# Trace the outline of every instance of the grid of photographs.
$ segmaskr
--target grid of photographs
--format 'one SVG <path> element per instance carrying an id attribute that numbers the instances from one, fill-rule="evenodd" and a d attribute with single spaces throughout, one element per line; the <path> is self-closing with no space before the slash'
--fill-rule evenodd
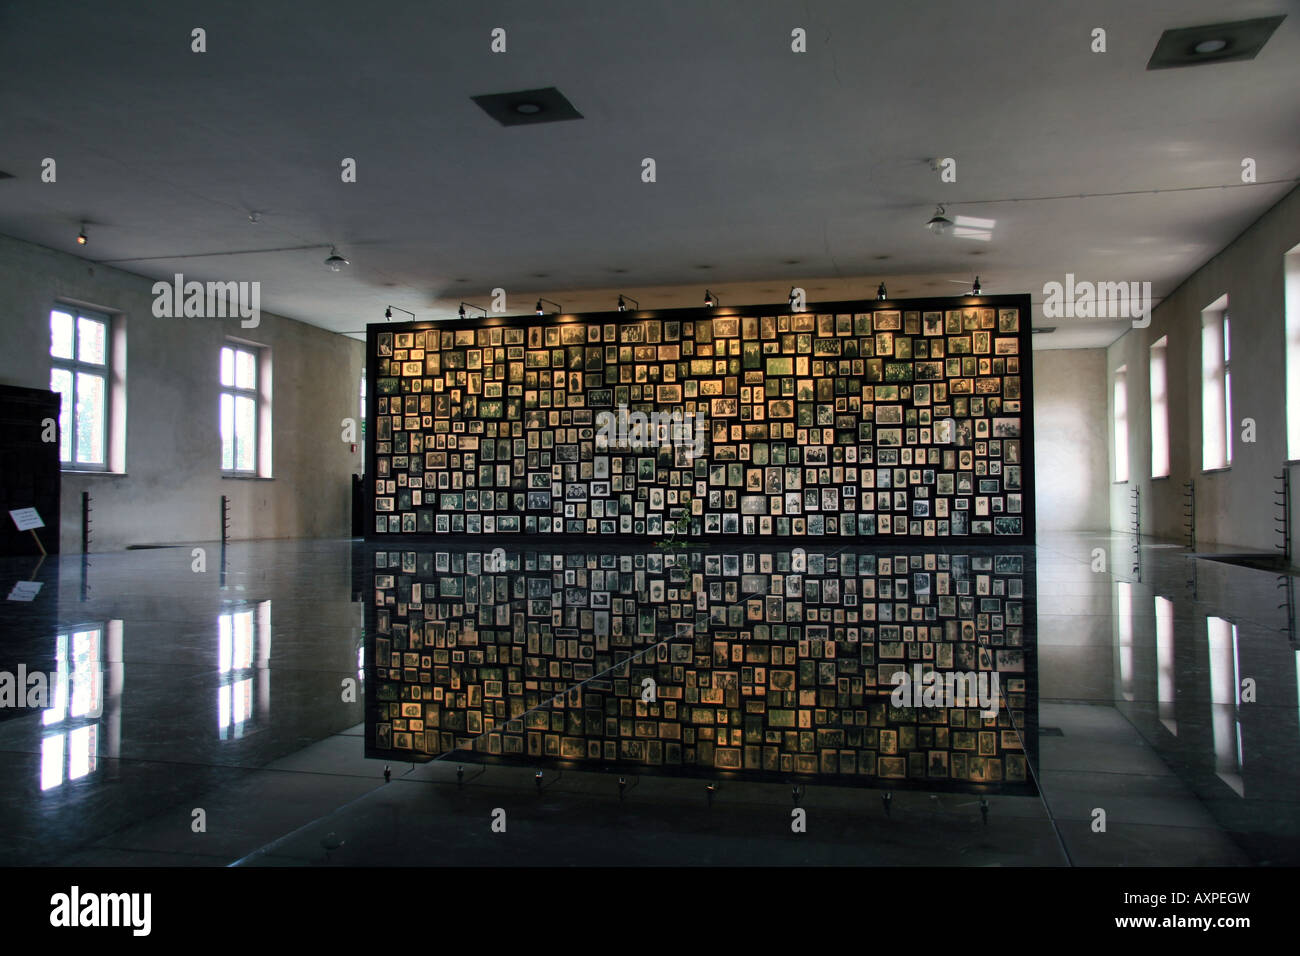
<path id="1" fill-rule="evenodd" d="M 372 511 L 369 535 L 544 534 L 710 538 L 728 536 L 1032 539 L 1026 297 L 1009 295 L 972 308 L 871 308 L 876 303 L 850 303 L 852 310 L 817 313 L 702 316 L 701 310 L 657 313 L 655 318 L 519 318 L 441 327 L 426 324 L 369 326 L 374 428 L 368 430 Z M 950 307 L 952 300 L 916 300 Z"/>
<path id="2" fill-rule="evenodd" d="M 993 786 L 1009 792 L 1031 792 L 1036 728 L 1032 553 L 913 551 L 909 553 L 786 551 L 711 553 L 695 549 L 600 553 L 496 550 L 492 551 L 374 551 L 367 631 L 367 756 L 412 762 L 461 755 L 476 760 L 625 768 L 631 772 L 815 777 L 849 784 L 964 789 Z M 999 676 L 993 708 L 969 699 L 894 698 L 896 673 L 920 673 Z"/>

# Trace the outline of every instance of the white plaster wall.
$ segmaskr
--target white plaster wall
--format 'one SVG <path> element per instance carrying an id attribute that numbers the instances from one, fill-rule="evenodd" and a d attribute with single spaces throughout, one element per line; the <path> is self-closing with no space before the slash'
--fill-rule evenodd
<path id="1" fill-rule="evenodd" d="M 1141 489 L 1144 533 L 1182 540 L 1184 536 L 1182 509 L 1183 481 L 1194 480 L 1197 493 L 1197 541 L 1270 552 L 1275 544 L 1273 490 L 1286 456 L 1284 255 L 1300 242 L 1300 189 L 1293 190 L 1223 250 L 1196 271 L 1155 309 L 1149 328 L 1129 330 L 1107 350 L 1107 380 L 1119 366 L 1128 366 L 1130 423 L 1129 440 L 1132 482 L 1112 487 L 1110 511 L 1113 529 L 1127 529 L 1130 488 Z M 1232 321 L 1232 408 L 1235 421 L 1232 466 L 1217 473 L 1202 473 L 1200 332 L 1201 311 L 1226 292 Z M 1150 474 L 1149 346 L 1166 334 L 1168 338 L 1171 477 L 1152 481 Z M 1242 443 L 1241 420 L 1248 417 L 1256 420 L 1256 442 Z M 1290 464 L 1293 484 L 1300 479 Z"/>
<path id="2" fill-rule="evenodd" d="M 1034 420 L 1037 527 L 1039 531 L 1095 531 L 1109 528 L 1106 369 L 1106 352 L 1102 348 L 1034 351 Z"/>
<path id="3" fill-rule="evenodd" d="M 0 235 L 0 383 L 49 389 L 49 312 L 60 298 L 123 315 L 127 332 L 127 421 L 126 474 L 107 476 L 63 475 L 61 546 L 65 552 L 80 551 L 80 493 L 87 489 L 94 500 L 92 551 L 118 550 L 132 544 L 210 541 L 220 537 L 220 495 L 231 498 L 231 538 L 240 539 L 346 535 L 350 529 L 350 474 L 360 469 L 362 456 L 341 441 L 340 420 L 358 416 L 358 391 L 364 344 L 302 323 L 262 312 L 260 326 L 243 330 L 238 319 L 154 318 L 152 280 Z M 218 354 L 228 335 L 272 348 L 273 476 L 270 480 L 223 479 L 220 471 L 218 417 Z"/>

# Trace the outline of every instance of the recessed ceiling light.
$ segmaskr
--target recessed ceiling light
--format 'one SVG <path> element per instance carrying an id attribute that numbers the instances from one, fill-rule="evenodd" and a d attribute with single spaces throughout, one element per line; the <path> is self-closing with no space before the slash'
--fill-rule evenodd
<path id="1" fill-rule="evenodd" d="M 584 118 L 555 86 L 547 88 L 474 96 L 473 101 L 492 117 L 505 126 L 545 123 Z"/>
<path id="2" fill-rule="evenodd" d="M 1280 15 L 1235 22 L 1166 30 L 1161 36 L 1146 67 L 1150 70 L 1254 59 L 1285 17 Z"/>

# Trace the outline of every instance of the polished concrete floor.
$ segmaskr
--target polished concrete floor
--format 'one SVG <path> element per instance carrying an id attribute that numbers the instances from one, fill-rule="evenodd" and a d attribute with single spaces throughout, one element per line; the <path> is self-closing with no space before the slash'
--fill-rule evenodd
<path id="1" fill-rule="evenodd" d="M 1300 864 L 1300 654 L 1286 606 L 1292 580 L 1146 541 L 1137 556 L 1125 536 L 1047 536 L 1034 550 L 1037 600 L 1028 600 L 1036 625 L 1033 793 L 843 785 L 838 778 L 802 779 L 798 796 L 780 779 L 627 772 L 612 774 L 549 762 L 478 763 L 462 754 L 420 763 L 366 758 L 365 627 L 375 574 L 373 549 L 347 540 L 238 543 L 197 555 L 191 547 L 0 561 L 6 595 L 0 672 L 52 672 L 53 686 L 43 709 L 20 697 L 0 709 L 0 863 L 14 865 L 244 865 L 641 864 L 1270 865 Z M 791 832 L 795 802 L 806 814 L 806 832 Z"/>

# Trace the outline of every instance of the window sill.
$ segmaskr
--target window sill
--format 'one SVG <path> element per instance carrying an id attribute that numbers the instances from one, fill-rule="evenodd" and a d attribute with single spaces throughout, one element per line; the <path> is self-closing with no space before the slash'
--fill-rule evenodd
<path id="1" fill-rule="evenodd" d="M 1149 480 L 1154 481 L 1163 481 L 1171 479 L 1171 475 L 1167 474 L 1162 475 L 1155 475 L 1151 476 Z"/>
<path id="2" fill-rule="evenodd" d="M 1202 469 L 1202 474 L 1208 475 L 1209 474 L 1216 474 L 1229 472 L 1231 469 L 1231 465 L 1208 469 Z"/>
<path id="3" fill-rule="evenodd" d="M 1117 479 L 1112 482 L 1113 484 L 1118 485 L 1125 485 L 1129 483 L 1130 479 Z"/>
<path id="4" fill-rule="evenodd" d="M 274 481 L 274 476 L 269 477 L 258 475 L 228 474 L 223 473 L 220 477 L 224 480 L 268 481 Z"/>
<path id="5" fill-rule="evenodd" d="M 78 469 L 61 469 L 61 474 L 65 475 L 86 476 L 115 477 L 126 477 L 128 473 L 104 470 Z"/>

